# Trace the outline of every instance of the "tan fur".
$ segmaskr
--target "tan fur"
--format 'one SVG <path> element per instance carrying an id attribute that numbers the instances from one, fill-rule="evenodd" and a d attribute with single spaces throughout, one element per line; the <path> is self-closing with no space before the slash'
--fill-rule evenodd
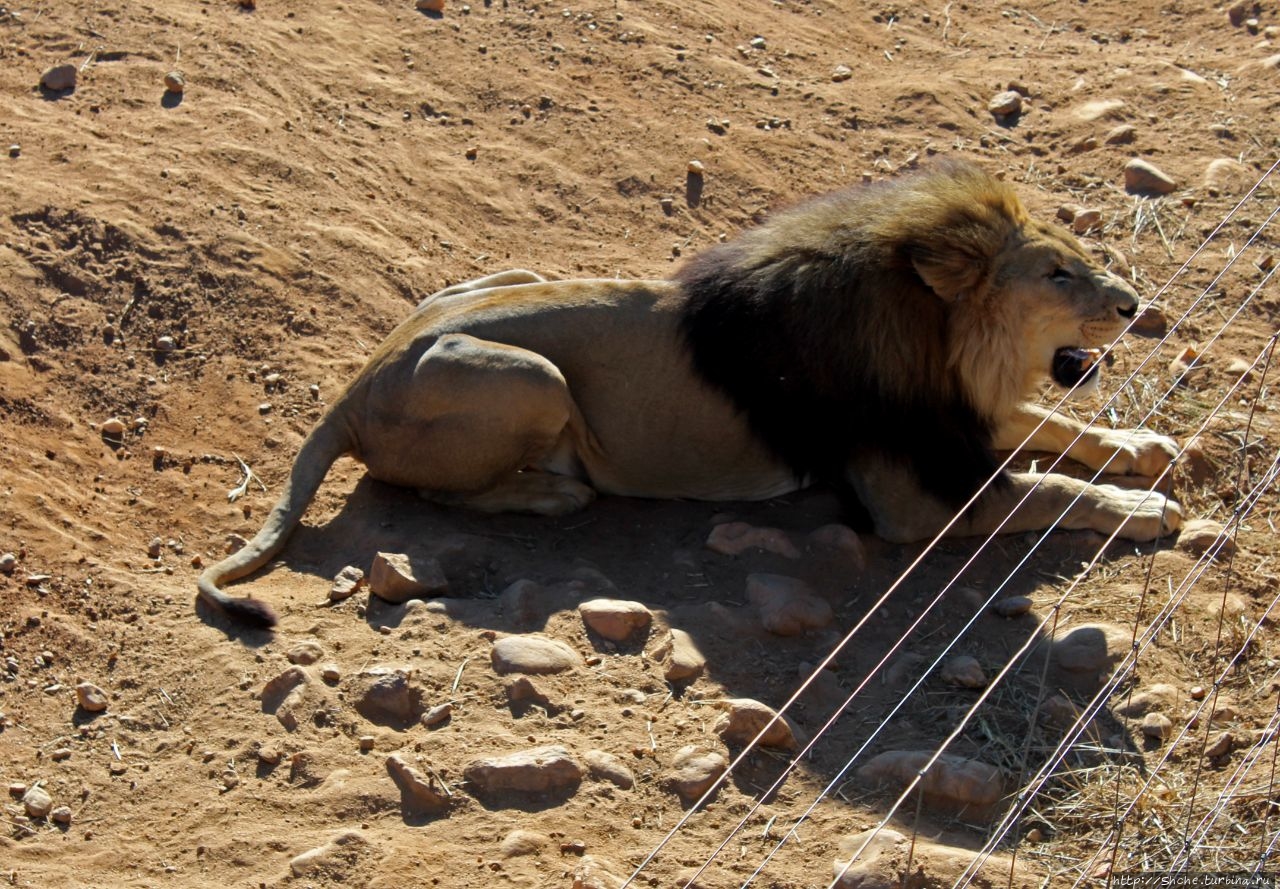
<path id="1" fill-rule="evenodd" d="M 728 397 L 696 373 L 680 326 L 687 295 L 676 282 L 596 280 L 548 282 L 530 272 L 515 270 L 454 286 L 427 299 L 390 335 L 305 441 L 282 495 L 259 534 L 240 552 L 209 568 L 198 582 L 202 599 L 247 620 L 269 625 L 275 618 L 256 602 L 229 597 L 218 586 L 258 569 L 285 545 L 333 460 L 346 453 L 364 461 L 372 477 L 416 489 L 433 500 L 487 510 L 559 514 L 583 507 L 598 493 L 711 500 L 765 499 L 806 485 L 759 440 Z M 1150 434 L 1089 431 L 1021 404 L 1044 379 L 1057 347 L 1105 345 L 1124 328 L 1117 306 L 1131 313 L 1137 298 L 1126 284 L 1093 265 L 1072 237 L 1029 219 L 1010 189 L 969 167 L 948 178 L 886 191 L 888 205 L 851 220 L 839 199 L 780 215 L 768 232 L 743 236 L 739 261 L 756 269 L 810 251 L 844 256 L 861 280 L 872 280 L 905 253 L 923 285 L 947 306 L 948 353 L 932 355 L 898 293 L 871 294 L 867 313 L 876 321 L 850 333 L 851 345 L 885 368 L 925 366 L 938 387 L 953 387 L 993 423 L 998 447 L 1014 447 L 1031 434 L 1030 447 L 1061 451 L 1091 467 L 1153 475 L 1167 466 L 1176 450 L 1171 440 Z M 1146 541 L 1179 527 L 1180 509 L 1160 495 L 1089 484 L 1062 476 L 1015 475 L 1007 485 L 986 495 L 951 533 L 973 534 L 1046 528 L 1057 523 Z M 878 458 L 851 461 L 848 479 L 884 537 L 902 541 L 926 538 L 943 528 L 953 511 L 924 494 L 908 468 Z M 912 387 L 920 377 L 889 370 L 884 386 Z M 1071 273 L 1069 285 L 1049 279 L 1058 267 Z"/>

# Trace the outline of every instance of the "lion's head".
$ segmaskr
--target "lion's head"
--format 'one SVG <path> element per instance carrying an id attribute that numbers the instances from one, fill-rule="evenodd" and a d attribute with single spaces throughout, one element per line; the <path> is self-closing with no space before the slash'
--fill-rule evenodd
<path id="1" fill-rule="evenodd" d="M 1089 350 L 1111 342 L 1137 310 L 1138 297 L 1126 283 L 1095 264 L 1071 235 L 1031 219 L 1011 188 L 970 163 L 942 163 L 925 172 L 890 183 L 853 188 L 808 201 L 693 259 L 676 275 L 688 298 L 683 328 L 699 373 L 732 397 L 764 440 L 798 473 L 838 478 L 851 456 L 869 452 L 912 463 L 929 489 L 948 500 L 962 499 L 994 470 L 990 432 L 1048 377 L 1067 387 L 1094 373 Z"/>

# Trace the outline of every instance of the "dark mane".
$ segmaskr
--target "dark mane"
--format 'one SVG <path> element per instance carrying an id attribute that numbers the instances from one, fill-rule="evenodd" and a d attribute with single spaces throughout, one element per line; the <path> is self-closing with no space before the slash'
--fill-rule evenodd
<path id="1" fill-rule="evenodd" d="M 845 469 L 852 458 L 876 456 L 907 465 L 930 494 L 955 507 L 966 501 L 999 466 L 991 447 L 993 421 L 973 404 L 951 361 L 951 303 L 937 293 L 940 275 L 974 298 L 990 283 L 985 277 L 995 253 L 1021 221 L 1021 207 L 1008 189 L 971 165 L 950 164 L 896 183 L 855 188 L 820 197 L 779 214 L 740 237 L 696 256 L 675 274 L 686 298 L 681 325 L 698 374 L 728 395 L 763 442 L 799 476 L 808 476 L 850 498 Z M 917 270 L 929 268 L 931 288 Z"/>

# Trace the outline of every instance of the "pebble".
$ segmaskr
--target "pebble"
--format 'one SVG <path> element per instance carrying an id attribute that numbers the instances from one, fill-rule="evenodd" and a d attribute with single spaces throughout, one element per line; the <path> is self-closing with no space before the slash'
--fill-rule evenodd
<path id="1" fill-rule="evenodd" d="M 544 674 L 557 673 L 579 666 L 582 660 L 577 653 L 565 643 L 537 634 L 507 636 L 495 642 L 491 651 L 491 657 L 494 668 L 499 674 L 514 673 Z"/>
<path id="2" fill-rule="evenodd" d="M 500 854 L 505 858 L 511 858 L 538 855 L 550 844 L 551 840 L 547 835 L 524 829 L 515 829 L 506 835 L 499 847 Z"/>
<path id="3" fill-rule="evenodd" d="M 777 528 L 756 527 L 744 522 L 732 522 L 714 526 L 705 544 L 708 549 L 723 555 L 735 556 L 751 549 L 758 549 L 784 556 L 790 559 L 799 559 L 802 555 L 785 532 Z"/>
<path id="4" fill-rule="evenodd" d="M 687 172 L 693 176 L 702 176 L 705 172 L 705 165 L 699 160 L 693 159 L 688 162 L 687 167 Z"/>
<path id="5" fill-rule="evenodd" d="M 36 784 L 28 789 L 22 797 L 22 802 L 27 815 L 34 818 L 42 818 L 48 815 L 53 807 L 53 801 L 49 793 L 40 785 Z"/>
<path id="6" fill-rule="evenodd" d="M 1229 362 L 1227 366 L 1227 372 L 1232 378 L 1239 379 L 1246 383 L 1252 381 L 1254 367 L 1252 362 L 1244 358 L 1238 357 L 1234 357 Z"/>
<path id="7" fill-rule="evenodd" d="M 1104 137 L 1104 142 L 1109 145 L 1125 145 L 1133 143 L 1136 138 L 1137 130 L 1133 125 L 1127 124 L 1121 124 L 1111 129 Z"/>
<path id="8" fill-rule="evenodd" d="M 962 808 L 968 806 L 988 807 L 1000 801 L 1004 795 L 1004 774 L 1000 769 L 986 763 L 950 754 L 943 754 L 922 778 L 917 788 L 928 799 L 947 808 Z M 858 770 L 859 778 L 866 783 L 875 785 L 888 784 L 898 787 L 906 787 L 926 765 L 933 755 L 932 751 L 887 751 L 876 756 Z"/>
<path id="9" fill-rule="evenodd" d="M 163 551 L 164 542 L 161 538 L 157 537 L 151 540 L 147 550 L 148 556 L 152 559 L 159 559 Z"/>
<path id="10" fill-rule="evenodd" d="M 482 794 L 509 791 L 525 793 L 541 793 L 566 790 L 577 787 L 584 774 L 584 768 L 561 745 L 539 747 L 502 756 L 478 759 L 467 765 L 463 771 L 467 781 Z"/>
<path id="11" fill-rule="evenodd" d="M 1172 193 L 1178 186 L 1174 179 L 1151 163 L 1138 158 L 1134 158 L 1127 162 L 1124 168 L 1124 178 L 1126 190 L 1132 193 L 1144 193 L 1162 195 Z"/>
<path id="12" fill-rule="evenodd" d="M 7 575 L 11 575 L 15 571 L 18 561 L 16 555 L 10 551 L 0 556 L 0 573 Z"/>
<path id="13" fill-rule="evenodd" d="M 1061 638 L 1050 641 L 1053 662 L 1055 666 L 1072 673 L 1090 674 L 1109 669 L 1132 648 L 1132 631 L 1110 625 L 1098 623 L 1081 625 L 1069 631 Z"/>
<path id="14" fill-rule="evenodd" d="M 853 75 L 852 69 L 843 64 L 837 64 L 832 72 L 831 79 L 834 82 L 842 82 L 851 79 Z"/>
<path id="15" fill-rule="evenodd" d="M 176 340 L 171 336 L 166 335 L 157 337 L 154 342 L 154 348 L 161 353 L 169 353 L 174 351 L 177 347 Z"/>
<path id="16" fill-rule="evenodd" d="M 353 680 L 350 695 L 354 702 L 355 709 L 367 720 L 380 724 L 405 725 L 417 721 L 420 710 L 420 694 L 411 686 L 407 670 L 378 667 L 362 673 Z"/>
<path id="17" fill-rule="evenodd" d="M 1155 740 L 1163 740 L 1169 737 L 1173 732 L 1173 723 L 1168 717 L 1159 712 L 1150 712 L 1145 715 L 1141 724 L 1142 735 Z"/>
<path id="18" fill-rule="evenodd" d="M 372 592 L 387 602 L 402 603 L 410 599 L 442 594 L 448 590 L 448 582 L 437 560 L 429 558 L 412 558 L 406 554 L 380 552 L 375 555 L 369 577 L 369 585 Z"/>
<path id="19" fill-rule="evenodd" d="M 375 736 L 369 735 L 363 735 L 358 740 L 358 747 L 361 752 L 368 752 L 373 750 L 376 743 L 376 739 Z"/>
<path id="20" fill-rule="evenodd" d="M 1207 553 L 1212 549 L 1214 559 L 1232 555 L 1235 549 L 1235 541 L 1226 531 L 1225 526 L 1218 522 L 1210 519 L 1194 519 L 1185 523 L 1179 532 L 1176 548 L 1198 557 Z"/>
<path id="21" fill-rule="evenodd" d="M 1126 696 L 1112 709 L 1115 714 L 1128 718 L 1137 718 L 1151 712 L 1175 705 L 1180 696 L 1176 688 L 1166 683 L 1156 683 L 1130 696 Z"/>
<path id="22" fill-rule="evenodd" d="M 556 713 L 560 708 L 553 703 L 549 695 L 544 692 L 527 676 L 519 676 L 507 683 L 505 690 L 509 703 L 520 709 L 524 709 L 531 705 L 538 705 L 550 713 Z"/>
<path id="23" fill-rule="evenodd" d="M 1225 756 L 1230 753 L 1234 745 L 1234 739 L 1232 733 L 1225 731 L 1218 734 L 1208 745 L 1205 750 L 1205 756 L 1212 758 L 1216 758 Z"/>
<path id="24" fill-rule="evenodd" d="M 1175 385 L 1185 385 L 1192 372 L 1202 370 L 1204 365 L 1197 364 L 1197 360 L 1200 356 L 1198 350 L 1192 346 L 1187 346 L 1176 356 L 1170 361 L 1167 370 Z"/>
<path id="25" fill-rule="evenodd" d="M 629 790 L 634 786 L 635 780 L 634 773 L 621 758 L 605 751 L 597 750 L 589 750 L 583 756 L 583 761 L 590 776 L 597 779 L 607 781 L 624 790 Z"/>
<path id="26" fill-rule="evenodd" d="M 796 738 L 794 730 L 787 718 L 761 702 L 752 699 L 740 698 L 726 700 L 720 705 L 728 710 L 715 724 L 713 729 L 727 745 L 746 746 L 764 731 L 758 742 L 759 746 L 793 751 L 796 746 Z"/>
<path id="27" fill-rule="evenodd" d="M 1030 612 L 1033 606 L 1033 601 L 1030 597 L 1018 595 L 1002 598 L 993 603 L 992 611 L 999 616 L 1008 619 L 1020 617 Z"/>
<path id="28" fill-rule="evenodd" d="M 773 574 L 753 574 L 746 577 L 746 598 L 759 609 L 762 624 L 768 631 L 780 636 L 796 636 L 810 629 L 820 629 L 829 625 L 834 619 L 834 614 L 829 603 L 818 595 L 809 585 L 799 579 Z"/>
<path id="29" fill-rule="evenodd" d="M 625 883 L 617 874 L 627 874 L 630 868 L 621 868 L 609 861 L 585 854 L 573 871 L 571 889 L 616 889 Z"/>
<path id="30" fill-rule="evenodd" d="M 123 436 L 127 427 L 123 420 L 117 417 L 112 417 L 103 422 L 100 427 L 100 432 L 105 436 L 116 438 Z"/>
<path id="31" fill-rule="evenodd" d="M 1018 91 L 1008 90 L 997 94 L 988 103 L 988 111 L 998 118 L 1014 116 L 1021 113 L 1023 105 L 1023 97 Z"/>
<path id="32" fill-rule="evenodd" d="M 388 771 L 401 793 L 401 807 L 412 812 L 437 812 L 448 807 L 451 797 L 450 791 L 433 777 L 426 775 L 403 755 L 396 753 L 388 756 L 385 763 Z"/>
<path id="33" fill-rule="evenodd" d="M 320 666 L 320 675 L 325 682 L 335 683 L 341 680 L 341 670 L 336 664 L 330 663 Z"/>
<path id="34" fill-rule="evenodd" d="M 943 681 L 959 687 L 972 689 L 983 688 L 987 685 L 988 680 L 977 659 L 967 655 L 958 655 L 949 658 L 942 664 L 940 675 Z"/>
<path id="35" fill-rule="evenodd" d="M 185 77 L 183 73 L 178 71 L 170 71 L 164 75 L 163 81 L 166 91 L 173 94 L 183 94 L 185 87 Z"/>
<path id="36" fill-rule="evenodd" d="M 1102 211 L 1095 209 L 1083 209 L 1077 213 L 1072 221 L 1072 229 L 1077 234 L 1082 235 L 1100 226 L 1102 222 Z"/>
<path id="37" fill-rule="evenodd" d="M 415 4 L 415 8 L 419 10 L 435 12 L 443 12 L 445 7 L 445 0 L 416 0 Z"/>
<path id="38" fill-rule="evenodd" d="M 8 146 L 8 157 L 17 159 L 21 154 L 21 145 L 17 143 L 13 143 Z"/>
<path id="39" fill-rule="evenodd" d="M 444 722 L 449 719 L 452 713 L 453 707 L 452 703 L 446 702 L 431 708 L 424 712 L 420 719 L 420 723 L 425 727 L 431 727 Z"/>
<path id="40" fill-rule="evenodd" d="M 357 592 L 365 584 L 365 572 L 359 568 L 352 566 L 346 566 L 335 576 L 333 584 L 329 592 L 329 601 L 334 602 L 345 600 Z"/>
<path id="41" fill-rule="evenodd" d="M 667 641 L 659 649 L 658 660 L 665 660 L 664 677 L 668 682 L 684 682 L 691 681 L 701 676 L 705 669 L 706 659 L 690 635 L 683 630 L 672 629 Z"/>
<path id="42" fill-rule="evenodd" d="M 303 641 L 292 647 L 287 654 L 287 658 L 291 663 L 301 665 L 309 665 L 318 661 L 323 655 L 323 650 L 319 644 L 313 641 Z"/>
<path id="43" fill-rule="evenodd" d="M 64 805 L 56 807 L 50 811 L 49 815 L 50 819 L 56 823 L 64 825 L 69 825 L 72 821 L 73 817 L 73 813 L 70 807 Z"/>
<path id="44" fill-rule="evenodd" d="M 77 83 L 78 69 L 74 64 L 62 64 L 48 68 L 41 76 L 40 85 L 49 91 L 60 91 L 74 89 Z"/>
<path id="45" fill-rule="evenodd" d="M 341 834 L 327 844 L 307 851 L 290 860 L 290 870 L 294 877 L 302 877 L 315 872 L 323 872 L 327 877 L 336 878 L 348 873 L 354 859 L 368 846 L 368 842 L 356 831 L 348 831 Z M 246 0 L 241 0 L 241 6 L 246 5 Z"/>
<path id="46" fill-rule="evenodd" d="M 105 711 L 108 706 L 108 699 L 106 694 L 100 687 L 88 682 L 82 682 L 76 686 L 76 693 L 79 706 L 86 711 L 95 713 Z"/>
<path id="47" fill-rule="evenodd" d="M 718 752 L 705 750 L 692 744 L 678 749 L 671 760 L 671 770 L 667 777 L 667 785 L 687 803 L 697 802 L 724 773 L 728 767 L 728 762 L 725 756 Z"/>
<path id="48" fill-rule="evenodd" d="M 652 613 L 640 602 L 601 598 L 590 600 L 579 605 L 578 609 L 585 625 L 600 636 L 613 642 L 623 642 L 639 631 L 648 628 L 652 621 Z"/>
<path id="49" fill-rule="evenodd" d="M 1139 314 L 1130 327 L 1129 332 L 1135 335 L 1150 338 L 1162 338 L 1168 330 L 1168 322 L 1166 316 L 1159 308 L 1152 306 L 1147 306 Z"/>
<path id="50" fill-rule="evenodd" d="M 260 762 L 268 766 L 274 766 L 278 765 L 282 758 L 282 752 L 277 748 L 269 746 L 260 748 L 257 752 L 257 756 Z"/>

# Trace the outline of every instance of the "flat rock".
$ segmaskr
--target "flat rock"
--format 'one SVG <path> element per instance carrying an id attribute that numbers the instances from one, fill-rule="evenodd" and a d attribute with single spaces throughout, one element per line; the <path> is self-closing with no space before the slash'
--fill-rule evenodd
<path id="1" fill-rule="evenodd" d="M 1132 125 L 1128 124 L 1121 124 L 1108 131 L 1104 138 L 1104 142 L 1109 145 L 1126 145 L 1131 144 L 1136 140 L 1137 132 L 1136 128 Z"/>
<path id="2" fill-rule="evenodd" d="M 947 886 L 963 883 L 979 887 L 1010 887 L 1014 889 L 1030 889 L 1040 884 L 1034 874 L 1026 873 L 1006 855 L 993 854 L 986 858 L 974 874 L 967 874 L 975 859 L 974 850 L 943 845 L 917 835 L 913 837 L 885 826 L 878 831 L 873 829 L 845 837 L 839 842 L 839 856 L 833 862 L 833 886 L 837 889 L 898 889 L 902 887 Z M 904 884 L 903 875 L 910 871 L 910 880 Z"/>
<path id="3" fill-rule="evenodd" d="M 615 642 L 624 642 L 640 631 L 648 628 L 652 621 L 652 614 L 646 606 L 639 602 L 623 600 L 600 598 L 581 603 L 578 607 L 579 613 L 588 628 L 605 639 Z"/>
<path id="4" fill-rule="evenodd" d="M 795 731 L 785 716 L 779 716 L 776 711 L 761 702 L 745 698 L 738 698 L 721 702 L 726 712 L 714 725 L 713 730 L 729 745 L 744 746 L 764 732 L 759 741 L 760 746 L 789 750 L 796 749 Z"/>
<path id="5" fill-rule="evenodd" d="M 973 806 L 981 808 L 990 807 L 1003 798 L 1005 792 L 1003 771 L 986 763 L 944 753 L 922 778 L 917 788 L 930 803 L 951 810 Z M 863 782 L 873 785 L 889 785 L 897 789 L 904 789 L 926 765 L 933 755 L 932 751 L 889 751 L 878 755 L 858 769 L 858 776 Z"/>
<path id="6" fill-rule="evenodd" d="M 762 625 L 769 631 L 780 636 L 792 636 L 799 635 L 809 629 L 820 629 L 829 625 L 835 617 L 828 602 L 822 598 L 805 582 L 795 578 L 772 574 L 753 574 L 746 577 L 746 598 L 759 609 Z"/>
<path id="7" fill-rule="evenodd" d="M 1008 619 L 1020 617 L 1030 612 L 1033 606 L 1033 601 L 1029 596 L 1009 596 L 995 601 L 991 607 L 993 612 L 999 616 Z"/>
<path id="8" fill-rule="evenodd" d="M 671 789 L 687 803 L 696 802 L 728 768 L 728 762 L 724 755 L 718 752 L 708 750 L 692 745 L 680 748 L 674 755 L 671 764 L 671 770 L 667 777 L 667 782 Z"/>
<path id="9" fill-rule="evenodd" d="M 1163 195 L 1168 194 L 1177 189 L 1177 183 L 1173 178 L 1149 162 L 1139 158 L 1133 158 L 1124 166 L 1124 176 L 1125 188 L 1129 193 Z"/>
<path id="10" fill-rule="evenodd" d="M 386 761 L 386 767 L 393 781 L 401 792 L 402 809 L 417 813 L 435 813 L 447 808 L 451 801 L 451 793 L 433 777 L 426 775 L 402 754 L 391 754 Z"/>
<path id="11" fill-rule="evenodd" d="M 972 689 L 983 688 L 987 685 L 988 680 L 978 660 L 972 656 L 964 655 L 957 655 L 948 658 L 941 666 L 940 675 L 943 681 L 955 686 Z"/>
<path id="12" fill-rule="evenodd" d="M 549 836 L 533 831 L 521 829 L 515 829 L 505 836 L 499 848 L 500 854 L 505 858 L 512 858 L 536 855 L 540 854 L 549 847 L 551 840 Z"/>
<path id="13" fill-rule="evenodd" d="M 777 554 L 790 559 L 799 559 L 802 555 L 786 533 L 778 528 L 758 527 L 742 522 L 732 522 L 715 526 L 708 537 L 705 547 L 723 555 L 735 556 L 752 549 L 756 549 Z"/>
<path id="14" fill-rule="evenodd" d="M 1083 674 L 1109 670 L 1132 649 L 1132 632 L 1116 626 L 1098 623 L 1081 625 L 1071 629 L 1061 638 L 1050 640 L 1050 655 L 1054 666 L 1069 672 Z"/>
<path id="15" fill-rule="evenodd" d="M 365 583 L 365 572 L 359 568 L 352 566 L 345 566 L 336 576 L 329 592 L 329 601 L 336 602 L 344 600 L 355 594 Z"/>
<path id="16" fill-rule="evenodd" d="M 42 818 L 47 816 L 53 808 L 53 799 L 41 785 L 37 784 L 26 790 L 22 797 L 22 803 L 27 815 L 34 818 Z"/>
<path id="17" fill-rule="evenodd" d="M 703 674 L 706 664 L 705 658 L 690 635 L 683 630 L 672 629 L 667 639 L 652 654 L 653 658 L 663 663 L 664 677 L 669 682 L 690 682 Z"/>
<path id="18" fill-rule="evenodd" d="M 303 641 L 292 647 L 286 655 L 290 663 L 300 665 L 310 665 L 320 660 L 324 653 L 320 645 L 313 641 Z"/>
<path id="19" fill-rule="evenodd" d="M 500 674 L 513 673 L 544 674 L 559 673 L 581 665 L 581 657 L 565 643 L 537 634 L 507 636 L 496 641 L 491 651 L 491 657 L 494 668 Z"/>
<path id="20" fill-rule="evenodd" d="M 1193 519 L 1185 523 L 1179 531 L 1176 548 L 1198 557 L 1212 550 L 1215 558 L 1229 556 L 1235 551 L 1235 541 L 1226 531 L 1225 526 L 1218 522 L 1210 519 Z"/>
<path id="21" fill-rule="evenodd" d="M 505 792 L 538 793 L 576 788 L 583 778 L 584 770 L 581 764 L 571 756 L 566 748 L 552 745 L 540 747 L 503 756 L 482 758 L 467 765 L 463 773 L 469 783 L 482 794 Z"/>
<path id="22" fill-rule="evenodd" d="M 101 712 L 106 710 L 109 702 L 106 694 L 101 688 L 90 682 L 81 682 L 75 688 L 79 706 L 88 712 Z"/>
<path id="23" fill-rule="evenodd" d="M 630 789 L 634 786 L 635 778 L 634 773 L 621 758 L 605 751 L 597 750 L 589 750 L 583 756 L 583 761 L 590 776 L 598 780 L 607 781 L 624 790 Z"/>
<path id="24" fill-rule="evenodd" d="M 41 76 L 40 85 L 49 91 L 60 91 L 74 89 L 77 83 L 78 69 L 74 64 L 61 64 L 46 69 Z"/>
<path id="25" fill-rule="evenodd" d="M 307 851 L 295 857 L 290 863 L 290 869 L 294 877 L 302 877 L 321 871 L 331 876 L 337 876 L 348 873 L 357 863 L 362 854 L 368 850 L 369 843 L 357 831 L 346 831 L 324 845 Z"/>
<path id="26" fill-rule="evenodd" d="M 1114 698 L 1115 704 L 1111 710 L 1118 716 L 1129 718 L 1138 718 L 1154 711 L 1168 709 L 1176 705 L 1181 696 L 1178 690 L 1172 685 L 1165 683 L 1156 683 L 1132 694 L 1119 695 Z"/>
<path id="27" fill-rule="evenodd" d="M 373 561 L 369 578 L 370 590 L 381 599 L 396 604 L 402 603 L 415 598 L 426 598 L 442 594 L 448 590 L 448 582 L 437 560 L 423 557 L 411 557 L 405 554 L 378 552 Z"/>

